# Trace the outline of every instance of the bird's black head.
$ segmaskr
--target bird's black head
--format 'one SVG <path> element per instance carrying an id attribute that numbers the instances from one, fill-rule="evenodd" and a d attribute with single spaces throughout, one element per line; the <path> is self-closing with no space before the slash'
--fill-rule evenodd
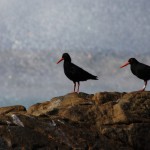
<path id="1" fill-rule="evenodd" d="M 71 62 L 71 58 L 69 54 L 68 53 L 64 53 L 62 56 L 62 57 L 57 63 L 57 64 L 61 62 L 63 60 L 69 62 Z"/>
<path id="2" fill-rule="evenodd" d="M 128 60 L 129 64 L 136 64 L 138 62 L 135 58 L 131 58 Z"/>
<path id="3" fill-rule="evenodd" d="M 71 62 L 71 58 L 69 54 L 68 53 L 64 53 L 62 56 L 62 58 L 66 61 L 67 61 Z"/>
<path id="4" fill-rule="evenodd" d="M 122 68 L 130 64 L 133 65 L 131 64 L 135 64 L 139 62 L 134 58 L 130 58 L 125 64 L 120 67 L 121 68 Z"/>

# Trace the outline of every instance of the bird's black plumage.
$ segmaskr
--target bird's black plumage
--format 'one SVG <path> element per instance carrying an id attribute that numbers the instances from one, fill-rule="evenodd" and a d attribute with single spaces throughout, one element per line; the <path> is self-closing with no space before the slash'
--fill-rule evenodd
<path id="1" fill-rule="evenodd" d="M 90 79 L 97 80 L 98 80 L 97 76 L 95 76 L 89 73 L 76 65 L 71 62 L 71 58 L 69 54 L 68 53 L 64 53 L 62 56 L 62 59 L 59 60 L 58 63 L 63 60 L 64 60 L 64 72 L 67 77 L 74 82 L 74 83 L 76 87 L 76 81 L 78 84 L 78 92 L 79 90 L 79 82 L 81 81 L 85 81 Z M 74 90 L 75 92 L 75 88 L 74 86 Z"/>
<path id="2" fill-rule="evenodd" d="M 139 78 L 145 80 L 143 81 L 150 80 L 150 66 L 147 65 L 139 62 L 134 58 L 130 58 L 132 59 L 129 59 L 129 62 L 131 66 L 131 70 L 133 74 Z"/>
<path id="3" fill-rule="evenodd" d="M 145 64 L 141 63 L 134 58 L 130 58 L 127 63 L 126 63 L 122 66 L 120 67 L 122 68 L 128 65 L 129 63 L 130 65 L 130 67 L 133 74 L 139 78 L 143 80 L 144 80 L 145 84 L 142 90 L 140 91 L 144 91 L 146 87 L 148 79 L 149 81 L 150 79 L 150 66 L 149 66 Z"/>

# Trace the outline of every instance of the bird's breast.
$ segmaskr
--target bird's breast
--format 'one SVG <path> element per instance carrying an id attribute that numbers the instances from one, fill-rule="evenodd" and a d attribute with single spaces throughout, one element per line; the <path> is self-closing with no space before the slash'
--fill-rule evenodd
<path id="1" fill-rule="evenodd" d="M 64 62 L 64 72 L 67 77 L 71 80 L 73 80 L 73 77 L 71 72 L 72 72 L 71 68 L 72 70 L 71 64 L 70 64 L 66 62 L 65 64 Z"/>

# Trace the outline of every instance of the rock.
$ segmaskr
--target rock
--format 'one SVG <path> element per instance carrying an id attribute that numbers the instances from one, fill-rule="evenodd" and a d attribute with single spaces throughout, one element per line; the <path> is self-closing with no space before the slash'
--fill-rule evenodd
<path id="1" fill-rule="evenodd" d="M 101 124 L 107 124 L 122 123 L 126 124 L 133 123 L 139 123 L 144 121 L 146 123 L 150 123 L 150 112 L 149 107 L 150 109 L 150 93 L 148 92 L 132 92 L 134 93 L 130 93 L 122 95 L 115 103 L 113 102 L 108 102 L 102 105 L 98 106 L 98 108 L 100 113 L 99 118 Z"/>
<path id="2" fill-rule="evenodd" d="M 60 110 L 67 107 L 72 107 L 76 105 L 85 105 L 89 102 L 85 101 L 85 99 L 87 100 L 88 98 L 83 97 L 83 95 L 85 96 L 89 96 L 88 94 L 80 93 L 79 95 L 76 93 L 70 93 L 72 94 L 67 94 L 67 95 L 54 98 L 52 100 L 41 103 L 36 104 L 28 108 L 27 113 L 31 115 L 38 116 L 45 114 L 57 114 L 59 110 Z M 92 103 L 91 99 L 90 102 L 91 103 Z"/>
<path id="3" fill-rule="evenodd" d="M 115 141 L 120 141 L 122 146 L 123 145 L 127 145 L 133 149 L 145 149 L 145 150 L 149 149 L 150 145 L 149 141 L 148 143 L 148 139 L 150 136 L 150 92 L 135 92 L 131 93 L 124 94 L 115 102 L 111 101 L 111 102 L 104 103 L 103 105 L 98 106 L 99 115 L 96 122 L 100 132 L 101 133 L 107 137 L 114 140 Z"/>
<path id="4" fill-rule="evenodd" d="M 14 106 L 2 107 L 0 107 L 0 115 L 4 115 L 12 112 L 21 112 L 19 113 L 23 112 L 23 114 L 26 110 L 26 108 L 25 107 L 20 105 L 18 105 Z"/>
<path id="5" fill-rule="evenodd" d="M 23 106 L 15 106 L 0 108 L 0 149 L 42 149 L 40 150 L 59 149 L 63 150 L 70 149 L 88 149 L 95 150 L 93 149 L 114 150 L 118 149 L 121 150 L 129 149 L 127 150 L 148 150 L 150 146 L 150 141 L 149 143 L 150 135 L 150 92 L 135 92 L 129 93 L 107 92 L 102 92 L 94 94 L 78 93 L 73 93 L 58 97 L 53 98 L 52 100 L 41 103 L 36 104 L 32 106 L 26 111 Z"/>
<path id="6" fill-rule="evenodd" d="M 116 101 L 126 93 L 112 92 L 101 92 L 99 93 L 95 93 L 93 97 L 92 98 L 93 101 L 98 105 L 106 103 L 110 101 Z"/>

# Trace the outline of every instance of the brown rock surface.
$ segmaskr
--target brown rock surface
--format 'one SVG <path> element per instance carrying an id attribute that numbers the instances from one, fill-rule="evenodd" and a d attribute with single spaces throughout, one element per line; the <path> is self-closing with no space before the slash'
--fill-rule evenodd
<path id="1" fill-rule="evenodd" d="M 26 110 L 26 108 L 25 107 L 20 105 L 16 105 L 16 106 L 2 107 L 0 107 L 0 115 L 4 115 L 12 112 L 25 112 Z"/>
<path id="2" fill-rule="evenodd" d="M 137 92 L 129 93 L 107 92 L 101 92 L 93 95 L 82 93 L 77 94 L 77 93 L 68 94 L 64 96 L 56 97 L 49 101 L 44 102 L 36 104 L 32 106 L 26 111 L 23 106 L 14 106 L 10 107 L 0 108 L 0 149 L 41 149 L 45 150 L 54 149 L 60 149 L 65 150 L 69 149 L 106 150 L 142 150 L 148 150 L 150 147 L 150 92 Z"/>

